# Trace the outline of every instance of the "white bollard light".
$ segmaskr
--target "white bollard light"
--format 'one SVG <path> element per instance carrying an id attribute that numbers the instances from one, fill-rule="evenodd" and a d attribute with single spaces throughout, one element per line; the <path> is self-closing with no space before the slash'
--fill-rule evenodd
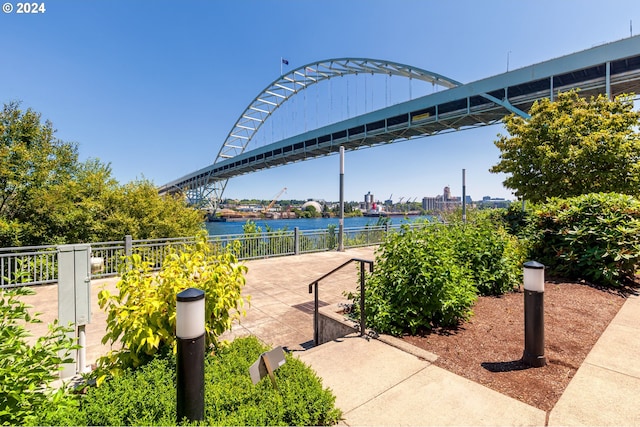
<path id="1" fill-rule="evenodd" d="M 537 292 L 544 292 L 544 265 L 538 262 L 534 261 L 530 261 L 524 264 L 523 275 L 524 288 L 527 290 Z"/>
<path id="2" fill-rule="evenodd" d="M 176 306 L 176 337 L 185 339 L 196 338 L 205 333 L 205 306 L 204 291 L 194 288 L 190 288 L 183 291 L 177 295 Z"/>

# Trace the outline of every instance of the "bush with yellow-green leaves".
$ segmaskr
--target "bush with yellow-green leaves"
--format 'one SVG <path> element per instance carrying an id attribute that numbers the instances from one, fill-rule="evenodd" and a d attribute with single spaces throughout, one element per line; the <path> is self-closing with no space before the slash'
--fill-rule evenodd
<path id="1" fill-rule="evenodd" d="M 190 287 L 198 288 L 205 292 L 205 316 L 206 342 L 209 349 L 219 347 L 218 337 L 231 327 L 232 321 L 244 314 L 245 299 L 241 293 L 245 280 L 246 266 L 239 264 L 235 255 L 237 248 L 225 247 L 209 242 L 207 234 L 202 231 L 193 244 L 185 244 L 181 249 L 169 248 L 158 274 L 152 272 L 150 263 L 144 261 L 138 253 L 127 258 L 120 273 L 121 278 L 117 284 L 117 295 L 103 289 L 98 295 L 100 308 L 107 310 L 107 332 L 102 341 L 119 348 L 111 351 L 105 356 L 99 359 L 98 364 L 102 371 L 99 382 L 105 378 L 107 373 L 116 374 L 129 367 L 135 368 L 151 360 L 154 355 L 175 351 L 176 301 L 177 294 Z"/>

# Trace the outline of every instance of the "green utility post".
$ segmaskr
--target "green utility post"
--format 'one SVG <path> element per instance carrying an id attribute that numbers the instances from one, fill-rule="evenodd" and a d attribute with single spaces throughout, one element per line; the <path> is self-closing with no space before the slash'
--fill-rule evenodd
<path id="1" fill-rule="evenodd" d="M 77 338 L 80 348 L 77 353 L 72 355 L 74 363 L 65 364 L 61 373 L 61 378 L 67 378 L 73 376 L 77 373 L 86 371 L 86 342 L 85 325 L 90 323 L 91 317 L 90 295 L 91 267 L 91 250 L 90 245 L 84 244 L 64 245 L 58 246 L 58 320 L 61 325 L 66 326 L 72 323 L 75 329 L 68 334 L 72 338 Z"/>

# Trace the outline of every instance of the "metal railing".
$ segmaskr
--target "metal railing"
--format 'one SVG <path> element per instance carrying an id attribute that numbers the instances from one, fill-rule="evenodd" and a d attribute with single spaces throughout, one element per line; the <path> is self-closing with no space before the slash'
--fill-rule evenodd
<path id="1" fill-rule="evenodd" d="M 360 322 L 359 326 L 360 330 L 360 335 L 364 336 L 366 332 L 365 311 L 365 264 L 369 264 L 369 272 L 372 273 L 374 262 L 370 260 L 366 260 L 357 258 L 352 258 L 308 285 L 309 293 L 314 293 L 314 345 L 319 345 L 319 292 L 318 288 L 319 282 L 338 271 L 352 262 L 360 262 L 360 302 L 359 306 L 360 312 Z"/>
<path id="2" fill-rule="evenodd" d="M 32 246 L 12 248 L 0 248 L 0 287 L 7 287 L 6 285 L 10 283 L 25 282 L 30 285 L 45 284 L 57 282 L 57 246 Z"/>
<path id="3" fill-rule="evenodd" d="M 246 260 L 293 255 L 325 251 L 336 250 L 338 245 L 338 231 L 334 228 L 330 227 L 326 229 L 306 230 L 284 230 L 268 232 L 210 236 L 209 241 L 225 248 L 230 245 L 235 249 L 238 260 Z M 57 245 L 0 248 L 0 288 L 56 283 L 58 278 L 57 267 Z M 127 236 L 121 241 L 91 243 L 92 257 L 102 257 L 104 264 L 102 271 L 93 275 L 93 279 L 115 276 L 120 272 L 124 258 L 138 252 L 145 261 L 150 262 L 154 270 L 159 270 L 168 249 L 194 243 L 194 238 L 174 238 L 139 240 L 133 240 L 131 236 Z M 369 226 L 348 228 L 344 229 L 344 248 L 352 248 L 382 244 L 387 234 L 400 231 L 401 225 L 387 225 L 385 226 Z M 408 227 L 424 227 L 424 223 L 414 223 Z"/>

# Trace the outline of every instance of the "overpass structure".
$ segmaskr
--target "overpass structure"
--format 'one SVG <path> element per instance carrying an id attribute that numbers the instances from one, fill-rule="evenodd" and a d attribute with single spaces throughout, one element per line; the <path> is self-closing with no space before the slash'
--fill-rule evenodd
<path id="1" fill-rule="evenodd" d="M 505 115 L 512 114 L 528 117 L 528 111 L 535 101 L 545 98 L 553 99 L 560 92 L 578 88 L 583 96 L 605 94 L 611 97 L 624 93 L 638 93 L 640 89 L 640 36 L 635 36 L 465 84 L 419 68 L 389 61 L 360 58 L 346 58 L 321 61 L 300 67 L 274 81 L 251 102 L 233 126 L 212 164 L 164 185 L 158 189 L 160 194 L 185 193 L 191 203 L 203 205 L 208 202 L 215 211 L 230 178 L 268 168 L 337 153 L 341 145 L 350 150 L 499 123 Z M 312 85 L 334 77 L 360 73 L 378 73 L 423 80 L 444 88 L 445 90 L 354 117 L 247 151 L 247 146 L 258 130 L 274 111 L 293 96 Z"/>

